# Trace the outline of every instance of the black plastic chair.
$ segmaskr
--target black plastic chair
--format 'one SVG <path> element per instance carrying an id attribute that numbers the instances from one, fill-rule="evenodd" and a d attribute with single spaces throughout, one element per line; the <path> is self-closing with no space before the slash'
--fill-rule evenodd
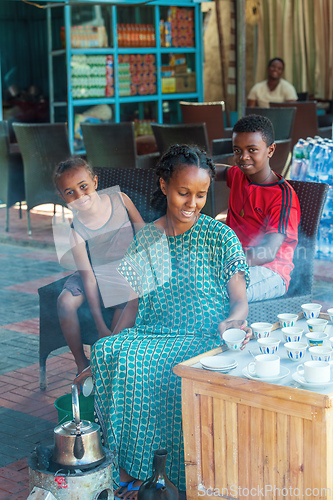
<path id="1" fill-rule="evenodd" d="M 291 165 L 291 138 L 285 140 L 275 140 L 276 147 L 275 151 L 273 155 L 270 160 L 270 165 L 274 172 L 275 172 L 286 177 L 287 174 Z"/>
<path id="2" fill-rule="evenodd" d="M 328 184 L 320 183 L 290 180 L 289 183 L 294 189 L 299 199 L 301 211 L 301 219 L 299 229 L 299 239 L 298 244 L 295 250 L 293 262 L 294 266 L 288 291 L 284 296 L 269 300 L 254 302 L 249 304 L 249 313 L 248 320 L 249 324 L 256 321 L 267 321 L 273 323 L 277 322 L 277 314 L 284 312 L 301 312 L 301 304 L 312 302 L 313 274 L 317 233 L 328 189 Z"/>
<path id="3" fill-rule="evenodd" d="M 150 206 L 150 200 L 152 195 L 156 188 L 156 173 L 152 170 L 105 168 L 97 167 L 95 170 L 99 180 L 98 189 L 100 190 L 115 185 L 119 185 L 121 190 L 129 196 L 139 211 L 145 222 L 150 222 L 158 218 L 162 214 Z M 47 386 L 46 373 L 46 360 L 50 353 L 56 349 L 68 345 L 62 333 L 57 312 L 57 300 L 60 293 L 67 278 L 63 278 L 38 289 L 39 296 L 40 310 L 39 349 L 40 379 L 40 387 L 43 391 Z M 96 327 L 94 322 L 87 301 L 80 308 L 78 312 L 83 345 L 93 345 L 98 338 Z M 102 312 L 107 324 L 111 324 L 113 312 L 112 308 L 104 309 L 103 307 Z"/>
<path id="4" fill-rule="evenodd" d="M 137 155 L 133 122 L 123 122 L 121 123 L 100 123 L 96 124 L 88 123 L 82 123 L 81 128 L 88 161 L 95 167 L 135 169 L 136 168 L 153 168 L 159 157 L 159 153 L 153 153 L 145 155 Z"/>
<path id="5" fill-rule="evenodd" d="M 330 138 L 332 133 L 332 127 L 326 127 L 318 128 L 317 109 L 317 101 L 295 101 L 297 102 L 274 103 L 270 103 L 271 108 L 278 108 L 295 107 L 296 111 L 292 135 L 292 143 L 291 145 L 292 149 L 300 138 L 306 139 L 308 137 L 313 137 L 317 135 L 323 137 Z"/>
<path id="6" fill-rule="evenodd" d="M 207 131 L 205 123 L 196 123 L 168 125 L 152 123 L 151 125 L 159 151 L 161 155 L 171 146 L 174 144 L 184 144 L 195 145 L 204 150 L 209 154 L 210 150 L 208 139 Z"/>
<path id="7" fill-rule="evenodd" d="M 24 168 L 25 196 L 27 207 L 28 235 L 31 235 L 30 210 L 36 206 L 47 203 L 58 204 L 64 206 L 64 202 L 56 192 L 52 179 L 54 168 L 60 162 L 70 157 L 71 153 L 68 140 L 67 127 L 66 123 L 46 124 L 30 124 L 14 123 L 13 126 L 23 160 Z"/>
<path id="8" fill-rule="evenodd" d="M 6 226 L 5 230 L 9 232 L 9 208 L 16 203 L 20 201 L 20 218 L 22 217 L 21 206 L 21 202 L 25 200 L 24 174 L 22 158 L 20 153 L 14 153 L 10 152 L 8 121 L 0 121 L 0 170 L 1 174 L 0 193 L 0 199 L 6 206 Z"/>
<path id="9" fill-rule="evenodd" d="M 275 140 L 286 140 L 291 138 L 292 136 L 293 129 L 296 112 L 296 107 L 282 107 L 282 106 L 278 108 L 276 107 L 265 108 L 259 107 L 246 107 L 245 115 L 255 114 L 265 116 L 270 119 L 273 125 L 275 136 Z"/>

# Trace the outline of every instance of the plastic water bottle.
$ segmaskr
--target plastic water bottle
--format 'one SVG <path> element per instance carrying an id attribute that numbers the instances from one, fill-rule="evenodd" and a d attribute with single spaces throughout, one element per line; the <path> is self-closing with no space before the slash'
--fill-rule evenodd
<path id="1" fill-rule="evenodd" d="M 317 142 L 313 148 L 310 154 L 309 163 L 306 178 L 307 181 L 317 181 L 318 179 L 318 175 L 322 168 L 323 158 L 323 150 L 321 144 Z"/>
<path id="2" fill-rule="evenodd" d="M 323 210 L 322 219 L 329 219 L 333 217 L 333 186 L 330 186 L 328 191 L 324 207 L 323 206 Z"/>
<path id="3" fill-rule="evenodd" d="M 303 162 L 304 152 L 303 153 L 304 145 L 305 141 L 303 139 L 299 139 L 297 143 L 295 145 L 293 150 L 292 165 L 291 164 L 290 178 L 294 180 L 300 180 L 301 170 Z"/>

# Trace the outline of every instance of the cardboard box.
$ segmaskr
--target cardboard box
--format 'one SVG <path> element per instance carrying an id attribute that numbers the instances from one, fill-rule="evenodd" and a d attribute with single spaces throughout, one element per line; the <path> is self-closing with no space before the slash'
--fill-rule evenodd
<path id="1" fill-rule="evenodd" d="M 191 72 L 193 73 L 176 74 L 175 81 L 176 79 L 176 93 L 186 93 L 195 92 L 196 90 L 196 76 L 195 72 Z"/>
<path id="2" fill-rule="evenodd" d="M 171 93 L 175 93 L 176 91 L 176 78 L 174 77 L 162 77 L 161 79 L 161 83 L 162 93 L 166 94 Z"/>

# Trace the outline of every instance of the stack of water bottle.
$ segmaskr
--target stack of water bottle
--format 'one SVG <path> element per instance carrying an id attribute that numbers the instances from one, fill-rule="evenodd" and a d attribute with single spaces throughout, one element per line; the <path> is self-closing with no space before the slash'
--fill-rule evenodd
<path id="1" fill-rule="evenodd" d="M 317 136 L 313 138 L 300 139 L 294 147 L 292 163 L 290 175 L 290 179 L 320 182 L 324 182 L 329 184 L 329 188 L 317 237 L 317 257 L 322 259 L 333 260 L 333 140 Z"/>

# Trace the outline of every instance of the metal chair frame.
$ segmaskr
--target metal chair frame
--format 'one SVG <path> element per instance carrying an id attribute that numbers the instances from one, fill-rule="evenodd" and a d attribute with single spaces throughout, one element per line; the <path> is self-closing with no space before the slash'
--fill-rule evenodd
<path id="1" fill-rule="evenodd" d="M 20 152 L 14 153 L 10 152 L 9 134 L 8 121 L 0 121 L 0 163 L 1 173 L 0 196 L 1 201 L 6 204 L 6 224 L 5 229 L 7 233 L 9 230 L 9 210 L 11 206 L 18 202 L 20 203 L 19 216 L 22 218 L 21 202 L 25 200 L 24 172 L 22 158 Z"/>

